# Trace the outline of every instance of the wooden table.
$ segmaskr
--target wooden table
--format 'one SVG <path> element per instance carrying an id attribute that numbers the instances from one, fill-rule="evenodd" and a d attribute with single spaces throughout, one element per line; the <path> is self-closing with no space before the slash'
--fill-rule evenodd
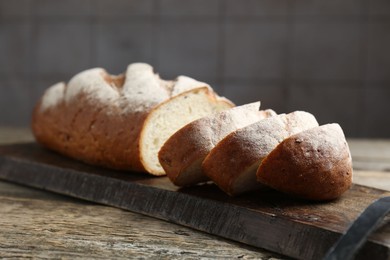
<path id="1" fill-rule="evenodd" d="M 140 258 L 191 259 L 206 258 L 283 259 L 283 256 L 223 239 L 184 227 L 138 214 L 118 209 L 71 198 L 55 194 L 0 181 L 0 257 L 11 258 L 88 258 L 92 259 L 123 258 Z M 349 140 L 354 162 L 354 182 L 365 185 L 383 189 L 390 190 L 390 155 L 390 141 L 384 140 Z M 0 128 L 0 144 L 33 141 L 31 134 L 27 129 L 9 128 Z"/>

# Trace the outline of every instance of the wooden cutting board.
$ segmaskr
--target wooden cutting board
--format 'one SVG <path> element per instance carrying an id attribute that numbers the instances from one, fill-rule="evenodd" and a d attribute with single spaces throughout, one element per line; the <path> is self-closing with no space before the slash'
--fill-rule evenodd
<path id="1" fill-rule="evenodd" d="M 354 186 L 338 200 L 320 203 L 296 199 L 272 190 L 252 192 L 235 198 L 230 197 L 222 192 L 214 184 L 207 184 L 181 189 L 175 186 L 165 177 L 154 177 L 139 173 L 115 171 L 94 167 L 69 159 L 40 147 L 34 143 L 19 144 L 0 146 L 0 178 L 5 180 L 124 209 L 165 220 L 257 247 L 267 249 L 284 255 L 302 259 L 320 259 L 363 210 L 373 201 L 384 196 L 390 196 L 389 192 L 358 185 Z M 358 259 L 386 259 L 390 257 L 390 224 L 384 224 L 373 234 L 360 252 Z"/>

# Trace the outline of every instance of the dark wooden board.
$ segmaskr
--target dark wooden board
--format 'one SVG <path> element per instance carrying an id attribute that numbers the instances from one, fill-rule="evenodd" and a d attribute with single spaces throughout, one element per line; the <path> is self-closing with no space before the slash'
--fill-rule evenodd
<path id="1" fill-rule="evenodd" d="M 374 200 L 383 196 L 390 196 L 389 192 L 358 185 L 356 185 L 339 199 L 334 201 L 318 203 L 298 199 L 270 190 L 253 192 L 234 198 L 229 197 L 212 184 L 208 184 L 180 189 L 176 187 L 165 177 L 154 177 L 139 173 L 115 171 L 91 166 L 69 159 L 40 147 L 34 143 L 27 143 L 4 146 L 0 146 L 0 178 L 5 180 L 120 208 L 162 219 L 226 238 L 296 258 L 307 259 L 320 259 L 357 216 Z M 373 234 L 360 252 L 359 258 L 386 259 L 390 257 L 390 224 L 385 224 Z"/>

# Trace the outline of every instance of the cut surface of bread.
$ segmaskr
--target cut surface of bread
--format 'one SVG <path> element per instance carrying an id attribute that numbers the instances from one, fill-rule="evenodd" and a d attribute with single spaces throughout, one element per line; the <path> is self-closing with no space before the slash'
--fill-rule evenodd
<path id="1" fill-rule="evenodd" d="M 147 171 L 157 175 L 165 175 L 165 172 L 158 159 L 158 153 L 167 139 L 184 126 L 193 121 L 211 114 L 231 108 L 231 104 L 227 102 L 218 102 L 214 94 L 207 88 L 198 88 L 198 89 L 187 91 L 161 104 L 153 110 L 151 112 L 146 119 L 141 133 L 140 144 L 141 159 Z M 171 147 L 171 149 L 180 149 L 180 146 L 184 146 L 188 145 L 184 142 Z"/>
<path id="2" fill-rule="evenodd" d="M 337 124 L 327 124 L 307 130 L 289 137 L 281 143 L 264 159 L 257 172 L 257 177 L 258 181 L 280 191 L 297 196 L 302 198 L 314 200 L 329 200 L 334 199 L 342 195 L 345 191 L 349 189 L 352 183 L 352 161 L 348 145 L 341 127 Z"/>
<path id="3" fill-rule="evenodd" d="M 187 123 L 188 119 L 184 119 L 183 113 L 187 113 L 189 120 L 197 118 L 200 114 L 234 106 L 231 102 L 218 96 L 207 84 L 181 75 L 175 80 L 167 81 L 162 79 L 155 73 L 150 65 L 142 63 L 129 64 L 125 73 L 117 76 L 108 74 L 104 69 L 98 68 L 90 69 L 77 74 L 66 84 L 62 82 L 48 88 L 34 109 L 32 123 L 32 129 L 37 142 L 50 149 L 78 160 L 91 164 L 122 170 L 144 171 L 155 168 L 149 166 L 149 159 L 141 160 L 141 150 L 140 135 L 144 128 L 153 128 L 153 123 L 164 125 L 181 125 Z M 186 110 L 182 111 L 171 109 L 167 115 L 167 123 L 163 118 L 158 120 L 149 120 L 158 113 L 160 104 L 167 106 L 172 100 L 172 106 L 180 109 L 190 105 L 199 108 L 205 106 L 201 113 Z M 141 141 L 149 144 L 154 142 L 147 138 L 155 136 L 147 134 Z M 184 98 L 180 95 L 194 90 L 193 94 L 188 94 L 189 99 Z M 174 120 L 174 114 L 179 115 Z M 149 123 L 144 123 L 147 118 Z M 156 130 L 161 126 L 156 125 Z M 160 170 L 156 174 L 161 175 Z"/>
<path id="4" fill-rule="evenodd" d="M 256 102 L 239 106 L 203 117 L 188 124 L 173 134 L 164 144 L 159 152 L 159 160 L 167 175 L 174 184 L 178 186 L 186 186 L 193 185 L 197 183 L 209 180 L 202 172 L 201 165 L 204 159 L 213 147 L 222 139 L 231 132 L 267 117 L 277 114 L 273 110 L 259 111 L 260 102 Z"/>
<path id="5" fill-rule="evenodd" d="M 282 141 L 289 136 L 308 129 L 318 126 L 316 119 L 310 113 L 299 111 L 288 114 L 283 114 L 264 119 L 233 132 L 220 141 L 209 153 L 202 164 L 202 168 L 205 174 L 224 191 L 232 196 L 261 187 L 261 183 L 256 183 L 256 171 L 262 160 Z"/>

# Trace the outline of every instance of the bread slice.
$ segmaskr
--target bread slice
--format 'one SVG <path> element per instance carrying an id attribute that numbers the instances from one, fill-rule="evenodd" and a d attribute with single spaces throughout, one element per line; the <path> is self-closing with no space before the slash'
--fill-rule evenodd
<path id="1" fill-rule="evenodd" d="M 289 136 L 308 129 L 319 126 L 314 116 L 306 112 L 298 111 L 288 114 L 283 114 L 268 118 L 262 120 L 233 132 L 227 136 L 214 147 L 205 159 L 202 165 L 203 172 L 224 191 L 228 194 L 232 196 L 261 187 L 260 183 L 256 182 L 256 171 L 262 160 L 282 141 Z"/>
<path id="2" fill-rule="evenodd" d="M 155 73 L 150 65 L 142 63 L 136 63 L 128 66 L 125 74 L 114 76 L 107 73 L 104 69 L 98 68 L 92 69 L 79 73 L 70 80 L 68 84 L 59 83 L 46 90 L 33 112 L 32 129 L 37 141 L 48 148 L 70 157 L 92 164 L 123 170 L 147 171 L 155 175 L 163 175 L 164 171 L 159 167 L 157 152 L 168 136 L 192 120 L 202 117 L 214 112 L 230 108 L 234 106 L 229 100 L 220 97 L 205 83 L 180 75 L 176 80 L 168 81 L 163 80 Z M 151 151 L 146 152 L 145 147 L 151 147 Z"/>
<path id="3" fill-rule="evenodd" d="M 214 93 L 207 88 L 198 88 L 198 89 L 187 91 L 161 104 L 150 112 L 143 126 L 140 137 L 140 150 L 141 160 L 144 166 L 147 171 L 156 175 L 164 175 L 165 172 L 158 159 L 158 153 L 167 139 L 184 126 L 193 121 L 214 113 L 225 110 L 231 107 L 231 103 L 220 101 L 219 102 Z M 179 147 L 172 147 L 172 149 L 179 149 Z M 183 143 L 180 145 L 183 146 L 187 144 Z"/>
<path id="4" fill-rule="evenodd" d="M 352 183 L 352 161 L 348 145 L 341 127 L 337 124 L 328 124 L 307 130 L 289 137 L 281 143 L 264 159 L 257 172 L 257 180 L 277 190 L 300 197 L 313 200 L 329 200 L 334 199 L 342 195 L 345 191 L 349 189 Z"/>
<path id="5" fill-rule="evenodd" d="M 178 186 L 189 186 L 201 182 L 209 180 L 202 172 L 201 165 L 204 159 L 213 147 L 228 134 L 233 131 L 246 126 L 259 120 L 276 114 L 273 110 L 264 111 L 259 111 L 260 102 L 256 102 L 236 107 L 198 119 L 186 125 L 171 136 L 164 144 L 159 152 L 159 160 L 167 175 L 174 184 Z"/>

